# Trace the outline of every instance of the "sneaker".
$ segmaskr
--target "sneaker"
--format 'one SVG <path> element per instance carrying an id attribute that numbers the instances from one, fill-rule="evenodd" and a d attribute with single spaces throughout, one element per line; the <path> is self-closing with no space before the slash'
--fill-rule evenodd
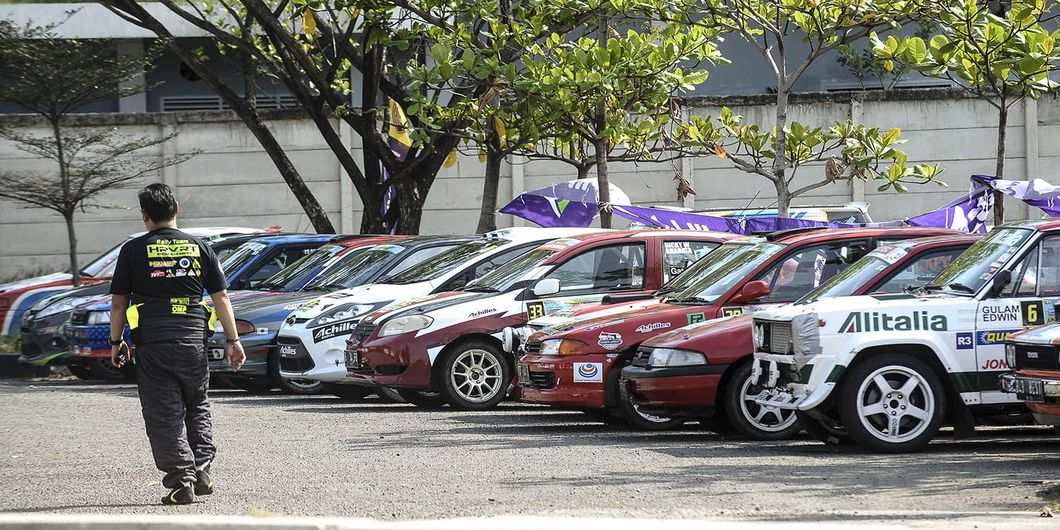
<path id="1" fill-rule="evenodd" d="M 214 485 L 211 477 L 209 473 L 210 468 L 208 466 L 203 469 L 196 471 L 196 482 L 194 486 L 194 494 L 197 496 L 203 496 L 212 494 L 214 491 Z"/>
<path id="2" fill-rule="evenodd" d="M 195 499 L 194 489 L 192 485 L 188 484 L 185 484 L 172 489 L 168 495 L 162 498 L 161 502 L 165 505 L 184 505 L 193 503 Z"/>

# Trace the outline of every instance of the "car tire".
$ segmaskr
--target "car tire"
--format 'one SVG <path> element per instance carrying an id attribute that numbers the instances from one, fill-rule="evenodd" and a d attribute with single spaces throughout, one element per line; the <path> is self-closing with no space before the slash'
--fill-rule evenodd
<path id="1" fill-rule="evenodd" d="M 81 364 L 68 364 L 67 367 L 71 374 L 82 380 L 92 380 L 96 378 L 88 366 Z"/>
<path id="2" fill-rule="evenodd" d="M 446 398 L 441 393 L 409 389 L 396 389 L 399 396 L 406 402 L 421 408 L 433 410 L 442 408 L 447 402 Z"/>
<path id="3" fill-rule="evenodd" d="M 623 418 L 616 414 L 616 412 L 608 409 L 584 409 L 580 411 L 587 416 L 591 421 L 598 422 L 608 425 L 622 425 L 626 424 Z"/>
<path id="4" fill-rule="evenodd" d="M 802 411 L 795 412 L 799 424 L 810 436 L 829 445 L 848 445 L 853 443 L 853 440 L 842 425 L 839 420 L 824 421 Z"/>
<path id="5" fill-rule="evenodd" d="M 444 354 L 439 372 L 442 380 L 436 385 L 450 405 L 458 410 L 481 411 L 493 409 L 507 397 L 508 390 L 514 378 L 513 360 L 498 347 L 488 342 L 476 340 L 461 343 L 450 349 Z"/>
<path id="6" fill-rule="evenodd" d="M 401 395 L 397 390 L 389 387 L 378 387 L 373 390 L 384 403 L 406 403 L 405 399 Z"/>
<path id="7" fill-rule="evenodd" d="M 125 381 L 131 379 L 129 367 L 121 368 L 116 367 L 109 359 L 102 359 L 92 358 L 87 360 L 86 366 L 93 379 L 111 381 Z"/>
<path id="8" fill-rule="evenodd" d="M 651 415 L 641 412 L 635 403 L 633 403 L 631 397 L 628 392 L 620 382 L 617 403 L 619 412 L 624 420 L 630 425 L 640 430 L 651 431 L 666 431 L 676 429 L 682 426 L 687 421 L 682 418 L 671 418 Z"/>
<path id="9" fill-rule="evenodd" d="M 354 385 L 334 384 L 327 384 L 323 384 L 324 392 L 339 397 L 342 401 L 351 402 L 355 402 L 360 401 L 367 396 L 373 393 L 374 389 L 370 387 Z"/>
<path id="10" fill-rule="evenodd" d="M 237 389 L 243 390 L 252 394 L 267 394 L 275 387 L 271 378 L 253 378 L 230 375 L 225 377 L 231 386 Z"/>
<path id="11" fill-rule="evenodd" d="M 752 399 L 761 392 L 761 386 L 751 383 L 752 362 L 745 362 L 736 366 L 724 383 L 722 389 L 722 399 L 725 418 L 739 433 L 759 440 L 770 441 L 790 439 L 798 433 L 801 429 L 793 411 L 758 405 Z"/>
<path id="12" fill-rule="evenodd" d="M 872 356 L 848 369 L 840 387 L 838 407 L 840 419 L 849 434 L 858 444 L 880 453 L 903 453 L 916 451 L 926 446 L 939 431 L 946 408 L 946 398 L 941 381 L 932 368 L 924 362 L 908 354 L 883 354 Z M 898 434 L 890 435 L 893 428 Z"/>

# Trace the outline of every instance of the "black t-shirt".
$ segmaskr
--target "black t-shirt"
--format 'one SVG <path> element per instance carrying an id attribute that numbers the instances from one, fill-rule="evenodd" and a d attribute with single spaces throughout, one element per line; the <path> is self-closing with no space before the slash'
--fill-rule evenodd
<path id="1" fill-rule="evenodd" d="M 204 340 L 206 312 L 201 303 L 204 291 L 211 294 L 227 289 L 228 284 L 217 258 L 211 247 L 194 237 L 172 228 L 161 228 L 126 242 L 120 250 L 111 284 L 110 294 L 130 295 L 130 305 L 137 305 L 138 325 L 133 337 L 137 344 L 165 342 L 177 340 Z"/>

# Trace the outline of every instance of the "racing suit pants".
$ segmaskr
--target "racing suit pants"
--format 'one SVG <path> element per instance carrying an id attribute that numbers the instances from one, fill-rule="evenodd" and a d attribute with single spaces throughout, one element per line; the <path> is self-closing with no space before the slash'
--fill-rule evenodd
<path id="1" fill-rule="evenodd" d="M 195 482 L 197 469 L 204 469 L 213 459 L 216 451 L 212 441 L 212 429 L 211 414 L 207 396 L 209 378 L 208 363 L 203 341 L 175 341 L 176 342 L 139 344 L 135 352 L 137 371 L 137 383 L 144 421 L 156 466 L 165 474 L 162 483 L 168 489 Z"/>

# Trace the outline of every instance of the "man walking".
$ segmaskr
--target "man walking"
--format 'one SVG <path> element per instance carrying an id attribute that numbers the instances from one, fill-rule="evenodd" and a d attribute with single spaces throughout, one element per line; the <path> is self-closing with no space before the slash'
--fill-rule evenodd
<path id="1" fill-rule="evenodd" d="M 178 230 L 175 224 L 179 206 L 170 188 L 164 184 L 151 184 L 142 189 L 138 195 L 143 221 L 149 233 L 126 242 L 120 251 L 111 285 L 112 305 L 110 323 L 113 362 L 119 367 L 129 361 L 128 347 L 122 339 L 127 318 L 136 350 L 137 386 L 147 433 L 156 465 L 165 475 L 162 482 L 171 492 L 161 500 L 163 504 L 190 504 L 199 495 L 209 495 L 214 491 L 209 469 L 215 453 L 207 392 L 209 377 L 205 341 L 213 331 L 213 323 L 219 320 L 226 336 L 226 356 L 231 367 L 237 371 L 245 360 L 227 290 L 228 284 L 214 252 L 207 244 Z M 202 301 L 204 290 L 214 301 L 212 309 Z"/>

